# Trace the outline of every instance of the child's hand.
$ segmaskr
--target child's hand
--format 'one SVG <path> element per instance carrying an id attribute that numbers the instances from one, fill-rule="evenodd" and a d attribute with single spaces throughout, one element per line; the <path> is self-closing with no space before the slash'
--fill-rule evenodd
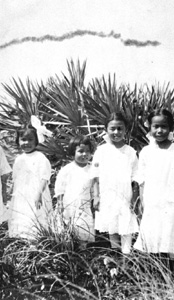
<path id="1" fill-rule="evenodd" d="M 132 198 L 130 204 L 130 208 L 133 214 L 135 211 L 135 209 L 139 200 L 139 187 L 138 183 L 134 181 L 133 183 L 132 181 Z"/>
<path id="2" fill-rule="evenodd" d="M 35 202 L 36 209 L 40 209 L 42 205 L 42 195 L 41 193 Z"/>
<path id="3" fill-rule="evenodd" d="M 58 203 L 57 204 L 57 210 L 59 214 L 62 214 L 64 212 L 64 208 L 62 204 Z"/>
<path id="4" fill-rule="evenodd" d="M 10 208 L 10 201 L 7 201 L 5 206 L 7 210 Z"/>
<path id="5" fill-rule="evenodd" d="M 7 204 L 7 198 L 8 200 L 6 191 L 3 190 L 2 193 L 2 197 L 4 205 L 5 204 Z"/>
<path id="6" fill-rule="evenodd" d="M 134 197 L 132 197 L 130 204 L 130 209 L 133 214 L 135 212 L 135 208 L 137 203 L 137 199 Z"/>
<path id="7" fill-rule="evenodd" d="M 100 197 L 98 196 L 94 196 L 93 207 L 95 211 L 99 211 L 100 201 Z"/>

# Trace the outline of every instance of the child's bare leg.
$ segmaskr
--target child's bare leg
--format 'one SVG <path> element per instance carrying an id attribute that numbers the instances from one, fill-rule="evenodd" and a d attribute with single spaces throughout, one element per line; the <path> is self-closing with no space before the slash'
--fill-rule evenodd
<path id="1" fill-rule="evenodd" d="M 132 234 L 128 234 L 130 235 L 122 235 L 121 238 L 121 243 L 122 253 L 126 254 L 130 254 L 132 245 Z"/>
<path id="2" fill-rule="evenodd" d="M 122 260 L 121 248 L 121 244 L 120 235 L 116 233 L 114 234 L 110 234 L 109 237 L 110 239 L 111 249 L 113 249 L 113 253 L 114 251 L 113 255 L 118 264 L 120 265 L 120 264 Z"/>
<path id="3" fill-rule="evenodd" d="M 120 249 L 121 245 L 120 242 L 120 238 L 119 234 L 115 233 L 116 234 L 111 234 L 109 235 L 111 246 L 111 248 L 119 249 L 118 248 Z"/>
<path id="4" fill-rule="evenodd" d="M 122 264 L 123 262 L 123 268 L 124 268 L 126 263 L 126 259 L 128 258 L 131 251 L 132 243 L 132 234 L 128 234 L 130 235 L 122 235 L 121 238 L 121 247 L 123 255 L 123 259 Z"/>

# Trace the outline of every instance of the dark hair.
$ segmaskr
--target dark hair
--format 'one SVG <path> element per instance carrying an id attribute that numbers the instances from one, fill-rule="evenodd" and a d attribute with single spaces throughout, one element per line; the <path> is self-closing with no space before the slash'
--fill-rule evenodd
<path id="1" fill-rule="evenodd" d="M 76 136 L 72 138 L 71 139 L 69 143 L 68 152 L 68 153 L 70 156 L 74 156 L 75 155 L 76 147 L 81 145 L 82 144 L 89 146 L 90 151 L 92 154 L 94 149 L 93 144 L 90 138 L 85 136 Z"/>
<path id="2" fill-rule="evenodd" d="M 110 116 L 106 118 L 105 122 L 104 126 L 105 124 L 105 127 L 106 131 L 109 123 L 110 122 L 114 120 L 118 121 L 122 121 L 125 125 L 127 128 L 128 123 L 124 115 L 120 112 L 115 112 L 117 113 L 111 113 L 111 114 Z"/>
<path id="3" fill-rule="evenodd" d="M 19 138 L 23 138 L 23 137 L 28 135 L 32 133 L 35 137 L 36 145 L 37 147 L 38 143 L 39 143 L 36 129 L 30 125 L 28 127 L 21 129 L 17 130 L 16 141 L 16 143 L 19 147 Z"/>
<path id="4" fill-rule="evenodd" d="M 148 117 L 148 122 L 151 127 L 152 122 L 152 118 L 156 116 L 164 116 L 166 118 L 169 128 L 170 131 L 174 130 L 173 129 L 173 117 L 171 113 L 171 112 L 166 109 L 157 109 L 153 111 L 153 113 L 152 111 Z"/>

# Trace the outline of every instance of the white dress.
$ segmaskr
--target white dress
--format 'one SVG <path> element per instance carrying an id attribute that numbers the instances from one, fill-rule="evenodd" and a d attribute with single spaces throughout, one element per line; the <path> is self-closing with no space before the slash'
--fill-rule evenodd
<path id="1" fill-rule="evenodd" d="M 40 209 L 36 209 L 35 202 L 37 193 L 41 190 L 40 189 L 42 179 L 49 181 L 51 174 L 51 168 L 50 164 L 48 160 L 43 153 L 36 151 L 28 154 L 24 153 L 18 156 L 15 161 L 13 168 L 13 194 L 11 203 L 10 208 L 9 231 L 9 237 L 33 238 L 41 224 L 42 226 L 46 227 L 48 226 L 49 218 L 52 208 L 52 202 L 49 190 L 48 183 L 42 195 L 42 205 Z"/>
<path id="2" fill-rule="evenodd" d="M 135 214 L 131 213 L 130 206 L 130 202 L 132 195 L 132 187 L 131 185 L 132 181 L 136 180 L 137 164 L 137 158 L 135 150 L 131 146 L 125 145 L 118 149 L 112 143 L 107 142 L 106 144 L 99 146 L 94 155 L 93 160 L 92 177 L 99 177 L 100 193 L 100 205 L 99 212 L 96 212 L 95 219 L 95 228 L 101 232 L 109 232 L 109 234 L 117 233 L 121 235 L 125 235 L 137 232 L 138 230 L 138 226 Z"/>
<path id="3" fill-rule="evenodd" d="M 5 222 L 6 216 L 7 214 L 6 209 L 3 203 L 2 193 L 2 189 L 1 176 L 4 176 L 2 175 L 7 174 L 11 172 L 11 168 L 7 160 L 3 150 L 1 146 L 0 149 L 0 225 L 4 220 Z"/>
<path id="4" fill-rule="evenodd" d="M 147 252 L 156 253 L 162 252 L 167 253 L 174 253 L 174 143 L 167 149 L 160 149 L 156 143 L 152 143 L 152 144 L 144 147 L 140 153 L 139 168 L 139 182 L 140 184 L 144 183 L 143 199 L 144 209 L 142 220 L 140 226 L 140 232 L 137 240 L 134 246 L 134 248 Z"/>
<path id="5" fill-rule="evenodd" d="M 64 220 L 67 224 L 69 222 L 74 225 L 77 234 L 81 240 L 88 241 L 94 241 L 94 222 L 92 213 L 91 208 L 91 203 L 92 197 L 91 193 L 92 185 L 92 181 L 90 177 L 90 165 L 86 165 L 85 167 L 80 167 L 73 161 L 62 168 L 59 172 L 56 179 L 55 188 L 55 196 L 63 195 L 63 206 L 64 210 L 63 214 Z M 57 219 L 61 218 L 58 214 Z"/>

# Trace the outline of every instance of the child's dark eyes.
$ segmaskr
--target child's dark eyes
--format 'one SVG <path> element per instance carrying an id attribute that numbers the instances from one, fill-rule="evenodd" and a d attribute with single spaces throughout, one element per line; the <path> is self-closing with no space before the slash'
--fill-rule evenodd
<path id="1" fill-rule="evenodd" d="M 85 152 L 82 150 L 77 151 L 81 154 L 86 153 L 86 154 L 90 154 L 90 152 L 88 151 Z"/>
<path id="2" fill-rule="evenodd" d="M 112 128 L 113 127 L 109 128 L 113 131 L 117 129 L 118 130 L 120 131 L 124 129 L 121 127 L 114 128 L 116 127 L 114 127 Z"/>
<path id="3" fill-rule="evenodd" d="M 169 127 L 166 125 L 159 125 L 161 126 L 157 125 L 153 125 L 154 128 L 156 129 L 160 128 L 165 129 Z"/>
<path id="4" fill-rule="evenodd" d="M 24 138 L 20 139 L 25 142 L 26 141 L 30 142 L 34 140 L 33 138 L 29 139 L 31 138 L 28 139 Z"/>

